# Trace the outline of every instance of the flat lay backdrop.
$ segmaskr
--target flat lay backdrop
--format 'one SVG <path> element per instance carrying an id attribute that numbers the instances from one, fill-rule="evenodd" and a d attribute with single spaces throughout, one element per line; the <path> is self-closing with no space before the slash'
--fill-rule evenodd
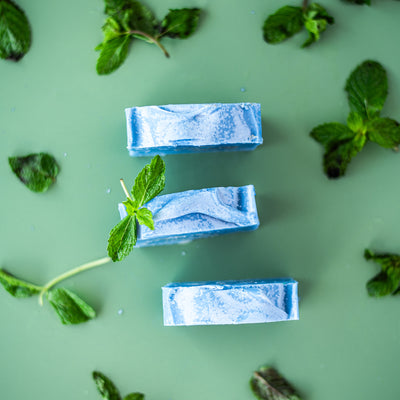
<path id="1" fill-rule="evenodd" d="M 124 260 L 75 277 L 64 283 L 96 308 L 99 318 L 78 326 L 62 326 L 48 304 L 40 309 L 36 299 L 14 299 L 0 287 L 0 398 L 9 400 L 100 399 L 91 378 L 91 370 L 101 370 L 114 380 L 123 394 L 141 390 L 149 400 L 252 400 L 248 382 L 253 370 L 266 363 L 277 367 L 300 391 L 306 400 L 399 399 L 400 298 L 371 299 L 366 295 L 365 282 L 378 272 L 378 267 L 362 258 L 365 246 L 378 251 L 400 252 L 399 172 L 400 154 L 370 144 L 353 161 L 345 178 L 330 182 L 321 171 L 322 148 L 307 135 L 318 123 L 347 120 L 348 107 L 343 86 L 348 75 L 360 62 L 372 58 L 382 63 L 388 72 L 390 92 L 382 115 L 400 119 L 399 3 L 391 0 L 374 0 L 372 7 L 352 6 L 337 0 L 320 0 L 338 21 L 324 33 L 320 42 L 305 50 L 299 48 L 306 36 L 306 31 L 280 45 L 272 46 L 263 41 L 261 27 L 266 17 L 286 2 L 251 0 L 149 0 L 145 2 L 161 19 L 170 8 L 199 7 L 205 10 L 197 34 L 185 41 L 167 39 L 163 42 L 172 55 L 167 60 L 157 47 L 135 40 L 125 64 L 109 77 L 97 76 L 95 69 L 97 54 L 93 49 L 102 40 L 103 6 L 102 0 L 40 1 L 18 0 L 32 22 L 33 46 L 20 63 L 0 61 L 0 266 L 40 285 L 70 268 L 105 255 L 109 230 L 118 222 L 117 203 L 125 198 L 118 182 L 122 176 L 129 185 L 150 158 L 130 158 L 126 150 L 124 107 L 175 103 L 258 102 L 262 105 L 264 144 L 253 152 L 176 155 L 166 157 L 166 193 L 215 186 L 255 185 L 261 227 L 256 231 L 203 239 L 188 244 L 139 249 Z M 238 326 L 162 327 L 161 286 L 173 281 L 217 280 L 292 277 L 300 281 L 300 321 Z M 7 157 L 42 151 L 53 153 L 62 168 L 57 183 L 45 194 L 31 193 L 9 171 Z"/>

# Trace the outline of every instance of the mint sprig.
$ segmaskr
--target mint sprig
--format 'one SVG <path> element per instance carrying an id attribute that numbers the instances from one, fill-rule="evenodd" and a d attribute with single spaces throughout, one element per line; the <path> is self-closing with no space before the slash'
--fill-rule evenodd
<path id="1" fill-rule="evenodd" d="M 165 36 L 172 38 L 186 39 L 194 33 L 197 27 L 201 10 L 196 8 L 171 9 L 160 23 L 151 11 L 137 0 L 105 0 L 105 13 L 108 17 L 102 29 L 104 36 L 103 42 L 95 48 L 100 51 L 100 55 L 98 59 L 96 68 L 99 75 L 109 74 L 119 68 L 127 57 L 130 45 L 133 39 L 139 39 L 158 46 L 163 52 L 166 57 L 169 57 L 169 53 L 161 43 L 161 39 Z"/>
<path id="2" fill-rule="evenodd" d="M 344 176 L 350 162 L 364 147 L 368 141 L 373 142 L 385 148 L 397 149 L 400 142 L 400 127 L 398 122 L 389 118 L 382 118 L 380 114 L 386 100 L 388 90 L 387 73 L 381 64 L 375 61 L 367 60 L 358 66 L 350 75 L 346 83 L 345 90 L 347 92 L 349 105 L 351 110 L 347 120 L 347 125 L 335 122 L 319 125 L 311 131 L 310 136 L 325 147 L 323 162 L 324 171 L 329 178 L 338 178 Z"/>
<path id="3" fill-rule="evenodd" d="M 305 0 L 302 7 L 290 6 L 285 6 L 279 9 L 265 20 L 263 28 L 263 33 L 264 39 L 267 43 L 274 44 L 280 43 L 285 40 L 293 36 L 305 28 L 309 34 L 309 38 L 303 43 L 302 47 L 307 47 L 320 39 L 321 33 L 325 31 L 328 26 L 334 24 L 334 18 L 330 16 L 324 7 L 317 3 L 308 4 Z"/>

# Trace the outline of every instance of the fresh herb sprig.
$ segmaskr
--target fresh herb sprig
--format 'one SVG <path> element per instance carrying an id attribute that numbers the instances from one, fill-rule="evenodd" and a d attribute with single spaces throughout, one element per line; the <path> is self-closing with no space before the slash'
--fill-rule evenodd
<path id="1" fill-rule="evenodd" d="M 123 399 L 118 389 L 112 381 L 106 376 L 102 373 L 98 371 L 94 371 L 92 374 L 93 379 L 99 392 L 103 399 L 108 400 L 144 400 L 145 397 L 144 394 L 136 392 L 126 395 Z"/>
<path id="2" fill-rule="evenodd" d="M 14 61 L 18 61 L 29 51 L 31 44 L 31 29 L 30 24 L 24 12 L 17 4 L 10 0 L 0 0 L 0 58 Z"/>
<path id="3" fill-rule="evenodd" d="M 38 296 L 39 304 L 43 306 L 43 300 L 45 296 L 64 325 L 69 325 L 82 323 L 94 318 L 96 314 L 95 310 L 72 291 L 64 288 L 53 288 L 61 282 L 78 274 L 105 264 L 111 261 L 120 261 L 130 253 L 136 243 L 137 237 L 136 223 L 143 224 L 154 230 L 154 225 L 151 212 L 142 206 L 158 195 L 163 189 L 165 185 L 165 165 L 161 157 L 156 156 L 137 176 L 130 196 L 122 180 L 123 188 L 128 199 L 124 202 L 128 215 L 111 230 L 108 245 L 108 251 L 111 257 L 105 257 L 82 265 L 64 273 L 41 286 L 19 279 L 5 270 L 0 268 L 0 284 L 13 296 L 17 298 L 24 298 Z"/>
<path id="4" fill-rule="evenodd" d="M 344 175 L 350 162 L 364 147 L 368 141 L 374 142 L 382 147 L 396 150 L 400 142 L 400 130 L 399 123 L 393 119 L 380 117 L 380 113 L 384 105 L 388 91 L 387 73 L 381 64 L 375 61 L 367 60 L 358 66 L 350 75 L 346 83 L 345 89 L 347 93 L 350 110 L 346 125 L 336 122 L 319 125 L 311 131 L 310 136 L 325 147 L 325 152 L 323 159 L 324 170 L 328 178 L 338 178 Z"/>
<path id="5" fill-rule="evenodd" d="M 308 4 L 307 0 L 304 0 L 302 7 L 290 6 L 285 6 L 279 9 L 265 20 L 263 28 L 263 33 L 264 39 L 267 43 L 274 44 L 280 43 L 285 40 L 293 36 L 304 28 L 308 31 L 309 35 L 308 39 L 303 43 L 302 48 L 307 47 L 320 39 L 320 35 L 325 31 L 328 26 L 334 24 L 334 18 L 328 13 L 324 7 L 317 3 Z"/>
<path id="6" fill-rule="evenodd" d="M 301 398 L 294 387 L 274 368 L 267 366 L 262 366 L 259 370 L 254 372 L 250 382 L 251 389 L 256 397 L 261 400 L 301 400 Z"/>
<path id="7" fill-rule="evenodd" d="M 197 8 L 170 9 L 168 13 L 161 22 L 157 20 L 153 13 L 146 7 L 138 1 L 134 0 L 105 0 L 105 13 L 108 17 L 103 27 L 104 38 L 102 43 L 97 46 L 96 50 L 100 51 L 100 55 L 97 62 L 97 73 L 100 75 L 109 74 L 121 66 L 127 56 L 132 39 L 140 39 L 157 46 L 162 50 L 166 57 L 169 57 L 169 53 L 161 43 L 160 40 L 165 37 L 185 39 L 191 36 L 196 30 L 201 10 Z"/>
<path id="8" fill-rule="evenodd" d="M 377 275 L 367 282 L 367 290 L 370 297 L 383 297 L 391 294 L 394 295 L 400 294 L 400 254 L 384 253 L 376 254 L 367 248 L 364 253 L 365 260 L 372 260 L 381 266 L 381 270 Z"/>

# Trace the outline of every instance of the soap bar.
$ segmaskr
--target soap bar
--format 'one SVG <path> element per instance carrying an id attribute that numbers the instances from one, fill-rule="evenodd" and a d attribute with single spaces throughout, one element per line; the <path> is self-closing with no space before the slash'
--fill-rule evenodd
<path id="1" fill-rule="evenodd" d="M 298 320 L 298 306 L 297 281 L 290 279 L 274 279 L 268 280 L 217 281 L 207 282 L 172 283 L 162 287 L 163 298 L 164 326 L 240 324 L 274 322 L 279 321 Z"/>
<path id="2" fill-rule="evenodd" d="M 154 231 L 143 225 L 138 225 L 137 234 L 137 247 L 187 242 L 193 239 L 231 232 L 253 230 L 260 226 L 256 206 L 254 185 L 239 187 L 221 187 L 193 190 L 159 196 L 150 201 L 145 206 L 153 213 Z M 127 216 L 125 207 L 122 203 L 118 205 L 121 219 Z"/>
<path id="3" fill-rule="evenodd" d="M 127 133 L 128 142 L 127 147 L 131 156 L 141 156 L 210 151 L 252 150 L 262 143 L 261 118 L 261 109 L 260 104 L 253 103 L 217 104 L 192 104 L 136 107 L 126 109 Z"/>

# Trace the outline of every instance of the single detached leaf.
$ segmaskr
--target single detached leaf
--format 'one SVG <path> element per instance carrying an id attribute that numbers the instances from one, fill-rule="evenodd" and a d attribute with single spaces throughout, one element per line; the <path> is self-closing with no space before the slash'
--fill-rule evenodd
<path id="1" fill-rule="evenodd" d="M 137 237 L 136 217 L 134 216 L 128 215 L 113 228 L 110 233 L 108 241 L 108 254 L 114 262 L 123 260 L 132 250 L 136 243 Z"/>
<path id="2" fill-rule="evenodd" d="M 376 118 L 368 123 L 368 131 L 367 133 L 368 139 L 372 141 L 385 148 L 394 148 L 400 144 L 400 127 L 398 122 L 392 119 L 388 118 Z"/>
<path id="3" fill-rule="evenodd" d="M 40 287 L 25 281 L 19 279 L 2 269 L 0 269 L 0 282 L 7 291 L 13 296 L 17 298 L 23 298 L 30 297 L 37 294 L 41 291 L 42 287 Z"/>
<path id="4" fill-rule="evenodd" d="M 153 216 L 151 212 L 151 211 L 146 208 L 140 208 L 137 212 L 137 214 L 136 214 L 138 222 L 142 225 L 146 225 L 149 229 L 154 230 L 154 227 Z"/>
<path id="5" fill-rule="evenodd" d="M 8 59 L 16 61 L 20 60 L 28 51 L 31 45 L 31 30 L 29 22 L 23 10 L 13 2 L 10 0 L 0 0 L 0 58 L 4 59 Z"/>
<path id="6" fill-rule="evenodd" d="M 59 172 L 59 167 L 54 157 L 46 153 L 38 153 L 36 154 L 32 154 L 22 157 L 9 157 L 9 164 L 12 170 L 25 185 L 31 190 L 35 192 L 45 192 L 54 183 Z"/>
<path id="7" fill-rule="evenodd" d="M 338 123 L 326 123 L 316 127 L 311 131 L 310 136 L 325 147 L 344 140 L 352 139 L 356 134 L 345 125 Z"/>
<path id="8" fill-rule="evenodd" d="M 303 11 L 301 7 L 284 6 L 270 16 L 265 20 L 263 28 L 264 40 L 269 43 L 274 44 L 279 43 L 291 37 L 302 29 L 304 25 L 303 15 Z"/>
<path id="9" fill-rule="evenodd" d="M 91 319 L 95 318 L 96 314 L 94 309 L 85 302 L 74 293 L 64 288 L 58 288 L 48 292 L 46 297 L 55 310 L 62 323 L 66 325 L 83 323 Z"/>
<path id="10" fill-rule="evenodd" d="M 334 18 L 330 15 L 328 13 L 325 8 L 320 5 L 316 3 L 311 3 L 307 8 L 304 14 L 305 27 L 309 33 L 309 37 L 303 45 L 302 47 L 307 47 L 320 39 L 320 34 L 325 31 L 328 25 L 334 24 Z"/>
<path id="11" fill-rule="evenodd" d="M 125 396 L 123 400 L 144 400 L 145 397 L 144 394 L 140 393 L 132 393 Z"/>
<path id="12" fill-rule="evenodd" d="M 356 112 L 352 111 L 353 112 L 350 112 L 348 116 L 347 123 L 348 126 L 353 132 L 365 134 L 367 130 L 367 127 L 362 116 Z"/>
<path id="13" fill-rule="evenodd" d="M 95 370 L 92 374 L 94 380 L 97 388 L 103 399 L 108 400 L 121 400 L 121 396 L 120 393 L 114 384 L 110 379 L 100 372 L 96 371 Z"/>
<path id="14" fill-rule="evenodd" d="M 165 164 L 161 157 L 157 155 L 152 159 L 151 163 L 145 166 L 135 179 L 135 183 L 131 191 L 136 208 L 139 208 L 155 197 L 164 189 L 165 185 Z"/>
<path id="15" fill-rule="evenodd" d="M 348 94 L 348 99 L 351 110 L 356 112 L 363 116 L 366 119 L 370 119 L 378 117 L 384 105 L 388 91 L 388 85 L 386 71 L 380 63 L 368 60 L 358 66 L 351 74 L 347 81 L 345 88 Z"/>
<path id="16" fill-rule="evenodd" d="M 183 9 L 170 9 L 168 14 L 165 17 L 161 23 L 161 34 L 172 38 L 176 38 L 185 39 L 192 35 L 196 30 L 201 10 L 197 8 L 188 9 L 187 7 Z"/>
<path id="17" fill-rule="evenodd" d="M 265 366 L 254 372 L 252 379 L 251 377 L 250 385 L 253 392 L 256 397 L 261 400 L 302 400 L 291 384 L 273 368 Z"/>
<path id="18" fill-rule="evenodd" d="M 97 62 L 96 68 L 99 75 L 104 75 L 109 74 L 119 68 L 125 60 L 128 53 L 131 38 L 127 35 L 123 35 L 125 36 L 120 36 L 103 43 L 101 46 L 101 52 Z"/>

